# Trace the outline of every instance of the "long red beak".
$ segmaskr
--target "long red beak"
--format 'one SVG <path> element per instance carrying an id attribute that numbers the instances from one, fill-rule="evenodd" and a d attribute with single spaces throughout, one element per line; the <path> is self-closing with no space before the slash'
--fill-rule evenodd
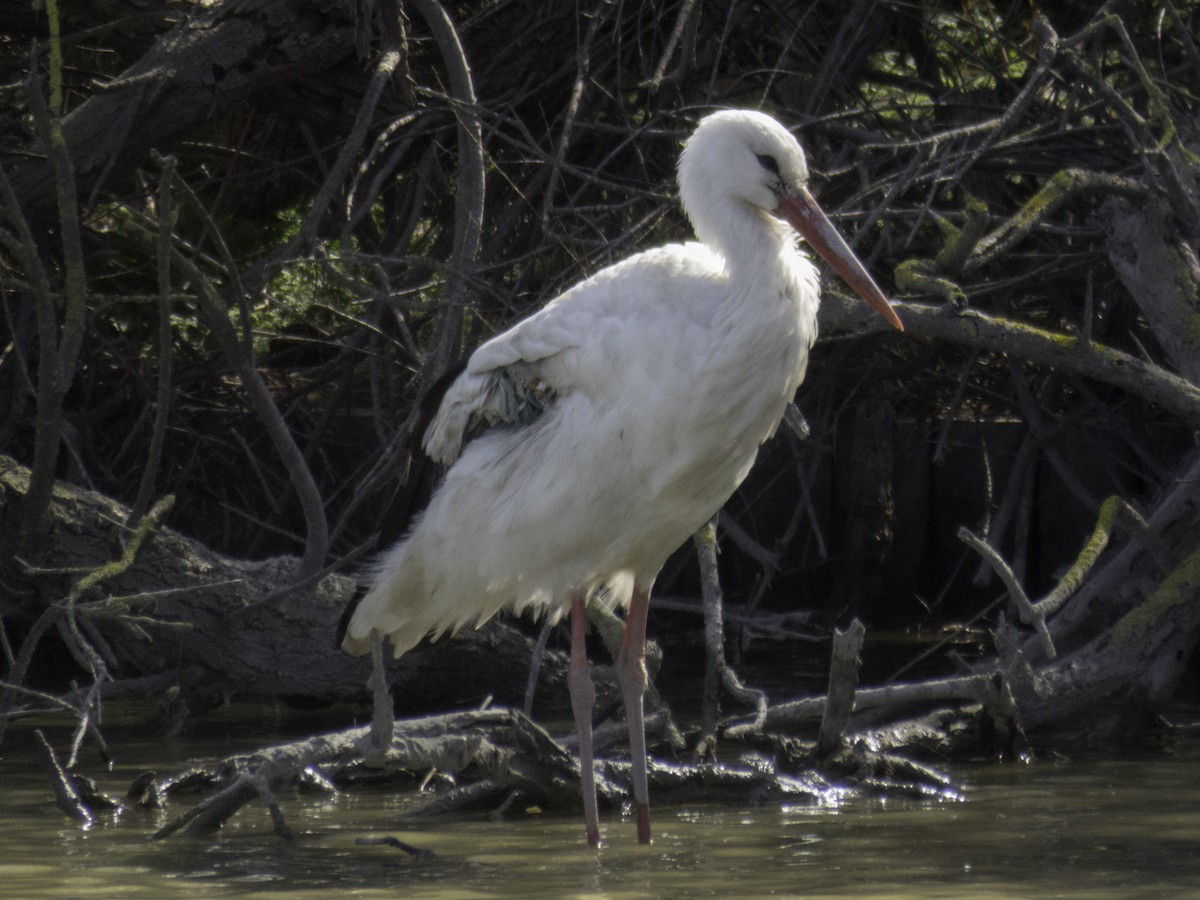
<path id="1" fill-rule="evenodd" d="M 903 325 L 882 291 L 824 213 L 807 188 L 799 187 L 783 198 L 775 212 L 795 228 L 808 244 L 821 255 L 856 293 L 866 301 L 897 330 L 903 331 Z"/>

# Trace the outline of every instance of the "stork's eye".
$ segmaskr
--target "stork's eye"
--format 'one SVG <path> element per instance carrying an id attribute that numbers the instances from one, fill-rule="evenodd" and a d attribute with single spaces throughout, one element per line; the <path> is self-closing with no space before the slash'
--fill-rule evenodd
<path id="1" fill-rule="evenodd" d="M 769 172 L 775 176 L 781 178 L 781 171 L 778 162 L 775 157 L 767 154 L 759 154 L 756 158 L 759 163 Z"/>

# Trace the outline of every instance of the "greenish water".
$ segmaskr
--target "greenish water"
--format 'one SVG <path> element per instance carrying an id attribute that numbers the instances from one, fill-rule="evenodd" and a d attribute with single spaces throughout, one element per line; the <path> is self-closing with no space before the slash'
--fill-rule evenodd
<path id="1" fill-rule="evenodd" d="M 279 798 L 298 843 L 289 847 L 276 838 L 266 809 L 250 805 L 212 839 L 149 840 L 151 832 L 193 802 L 185 798 L 164 812 L 127 811 L 81 831 L 55 808 L 25 725 L 17 724 L 0 757 L 0 896 L 8 898 L 86 897 L 396 897 L 609 897 L 802 895 L 812 897 L 1117 897 L 1200 896 L 1200 742 L 1179 743 L 1171 752 L 1121 761 L 1042 761 L 1027 765 L 982 765 L 949 770 L 965 789 L 963 801 L 854 801 L 835 808 L 761 806 L 656 808 L 654 844 L 640 848 L 631 821 L 609 813 L 603 822 L 605 846 L 598 852 L 587 848 L 575 817 L 535 816 L 499 821 L 481 815 L 399 822 L 407 798 L 391 791 L 362 791 L 333 798 L 295 793 Z M 204 736 L 168 743 L 143 738 L 134 726 L 105 729 L 117 759 L 107 773 L 90 753 L 86 761 L 103 788 L 118 796 L 145 767 L 171 774 L 198 758 L 218 757 L 266 743 L 262 715 L 212 725 Z M 415 860 L 393 848 L 356 844 L 359 836 L 393 836 L 436 853 L 432 859 Z M 67 732 L 58 728 L 49 735 L 57 748 L 67 745 Z"/>

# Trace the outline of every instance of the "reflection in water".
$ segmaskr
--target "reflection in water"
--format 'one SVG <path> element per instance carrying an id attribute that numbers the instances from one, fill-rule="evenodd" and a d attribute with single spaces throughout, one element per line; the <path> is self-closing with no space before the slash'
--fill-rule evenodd
<path id="1" fill-rule="evenodd" d="M 294 794 L 280 798 L 298 843 L 287 847 L 275 837 L 265 808 L 249 806 L 213 839 L 147 839 L 186 799 L 167 812 L 128 811 L 81 832 L 54 808 L 23 724 L 6 744 L 0 774 L 0 893 L 7 897 L 229 897 L 263 893 L 327 898 L 334 892 L 362 897 L 427 896 L 718 896 L 739 895 L 1008 897 L 1019 896 L 1122 897 L 1200 892 L 1200 782 L 1195 777 L 1200 743 L 1180 746 L 1173 754 L 1123 761 L 1080 761 L 958 768 L 953 774 L 966 789 L 963 802 L 855 801 L 836 807 L 660 808 L 654 845 L 639 848 L 631 821 L 609 814 L 603 826 L 606 845 L 597 853 L 586 848 L 577 817 L 530 815 L 497 823 L 486 816 L 401 821 L 408 798 L 382 789 L 333 798 Z M 120 795 L 138 772 L 151 765 L 175 772 L 196 757 L 218 756 L 257 745 L 253 730 L 233 727 L 200 740 L 165 745 L 109 730 L 109 741 L 124 757 L 107 774 L 93 761 L 103 788 Z M 355 843 L 365 836 L 392 835 L 435 852 L 435 858 L 418 861 L 393 848 Z"/>

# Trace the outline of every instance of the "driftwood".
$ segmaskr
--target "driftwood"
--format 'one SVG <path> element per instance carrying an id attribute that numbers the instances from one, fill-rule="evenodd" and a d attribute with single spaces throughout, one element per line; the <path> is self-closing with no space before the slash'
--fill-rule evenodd
<path id="1" fill-rule="evenodd" d="M 40 730 L 35 735 L 44 766 L 53 791 L 56 805 L 69 817 L 77 821 L 84 827 L 90 826 L 94 819 L 94 813 L 80 796 L 70 777 L 60 764 L 55 752 Z"/>
<path id="2" fill-rule="evenodd" d="M 415 788 L 430 769 L 454 775 L 456 784 L 419 792 L 406 816 L 426 816 L 466 808 L 489 808 L 498 813 L 511 807 L 514 793 L 528 805 L 574 814 L 580 805 L 578 758 L 520 712 L 501 708 L 395 721 L 390 745 L 382 755 L 372 746 L 370 725 L 324 734 L 216 761 L 162 779 L 139 777 L 128 791 L 126 804 L 168 806 L 201 790 L 208 796 L 174 816 L 153 834 L 158 840 L 176 835 L 201 836 L 215 831 L 247 805 L 260 802 L 270 813 L 277 836 L 289 842 L 296 840 L 279 807 L 277 795 L 304 784 L 323 792 L 347 791 L 363 781 L 375 785 L 386 779 Z M 824 802 L 867 794 L 908 795 L 948 799 L 957 796 L 954 786 L 939 773 L 893 752 L 847 746 L 822 759 L 812 756 L 813 745 L 756 735 L 742 760 L 681 764 L 654 760 L 649 777 L 656 801 L 669 805 L 692 802 Z M 64 773 L 43 738 L 42 745 L 60 808 L 87 828 L 99 810 L 122 807 L 92 787 L 84 796 L 75 790 L 80 776 Z M 598 799 L 610 808 L 618 806 L 629 793 L 629 764 L 601 758 L 597 772 Z"/>
<path id="3" fill-rule="evenodd" d="M 277 800 L 278 793 L 304 783 L 329 793 L 385 778 L 414 782 L 421 770 L 454 774 L 454 787 L 425 794 L 408 814 L 418 816 L 489 805 L 497 814 L 511 808 L 517 796 L 543 809 L 575 811 L 579 804 L 579 760 L 571 751 L 574 738 L 558 742 L 520 711 L 498 708 L 396 721 L 379 701 L 388 693 L 378 686 L 373 724 L 268 747 L 208 764 L 161 780 L 139 775 L 127 793 L 127 803 L 163 807 L 179 794 L 203 789 L 210 795 L 157 829 L 153 837 L 202 836 L 218 829 L 244 807 L 258 800 L 267 808 L 277 836 L 290 843 L 296 841 Z M 866 794 L 907 795 L 952 799 L 958 792 L 945 777 L 896 750 L 934 750 L 935 717 L 850 739 L 843 734 L 852 707 L 863 628 L 858 622 L 835 642 L 835 664 L 830 683 L 838 698 L 828 700 L 817 745 L 754 728 L 739 729 L 747 745 L 741 750 L 725 745 L 726 762 L 669 763 L 655 757 L 649 778 L 658 803 L 673 804 L 692 802 L 825 802 Z M 79 776 L 65 772 L 40 731 L 38 739 L 59 808 L 86 828 L 95 821 L 97 808 L 121 807 Z M 617 760 L 599 759 L 595 778 L 599 799 L 612 808 L 630 793 L 630 765 Z M 647 732 L 661 749 L 670 749 L 675 735 L 668 715 L 661 708 L 648 717 Z M 380 641 L 372 647 L 376 674 L 383 672 Z M 394 846 L 420 858 L 429 852 L 399 842 Z M 610 742 L 603 728 L 596 733 L 600 747 Z M 623 731 L 614 722 L 607 731 Z"/>
<path id="4" fill-rule="evenodd" d="M 363 776 L 366 764 L 374 781 L 379 773 L 435 769 L 453 772 L 476 770 L 511 789 L 523 790 L 549 809 L 564 808 L 577 793 L 578 763 L 537 726 L 518 712 L 495 709 L 397 722 L 390 747 L 381 756 L 369 748 L 370 763 L 364 764 L 363 744 L 369 741 L 370 728 L 366 726 L 266 748 L 249 756 L 235 757 L 217 764 L 213 781 L 220 786 L 217 793 L 160 828 L 155 836 L 161 838 L 182 830 L 185 834 L 201 834 L 217 828 L 244 805 L 257 797 L 276 809 L 273 793 L 296 782 L 302 773 L 312 769 L 324 781 L 346 783 Z M 611 801 L 613 791 L 602 782 L 601 796 Z M 276 817 L 277 830 L 282 818 Z"/>
<path id="5" fill-rule="evenodd" d="M 1060 617 L 1047 619 L 1045 628 L 1024 636 L 1002 621 L 994 632 L 997 653 L 969 674 L 858 690 L 853 703 L 858 721 L 897 720 L 895 740 L 915 727 L 907 718 L 914 711 L 954 702 L 963 725 L 976 716 L 1005 732 L 1031 736 L 1039 732 L 1096 743 L 1117 742 L 1140 733 L 1145 723 L 1167 707 L 1200 637 L 1200 548 L 1191 525 L 1200 508 L 1194 486 L 1200 463 L 1184 471 L 1145 525 L 1158 539 L 1135 541 L 1109 560 L 1063 608 Z M 819 721 L 827 710 L 827 698 L 819 696 L 770 705 L 765 716 L 768 729 Z M 1159 571 L 1164 559 L 1163 536 L 1181 539 L 1167 573 Z M 1094 540 L 1087 541 L 1081 552 L 1079 567 L 1095 563 Z M 1151 578 L 1158 585 L 1140 597 L 1137 588 Z M 731 730 L 747 724 L 736 718 L 727 723 Z M 962 738 L 973 729 L 952 728 Z M 1101 522 L 1097 529 L 1104 533 L 1112 524 Z M 1074 566 L 1064 580 L 1079 575 Z"/>
<path id="6" fill-rule="evenodd" d="M 865 635 L 865 627 L 856 619 L 847 629 L 834 631 L 828 688 L 817 742 L 816 753 L 824 758 L 843 746 L 846 731 L 852 713 L 861 660 L 859 656 Z"/>

